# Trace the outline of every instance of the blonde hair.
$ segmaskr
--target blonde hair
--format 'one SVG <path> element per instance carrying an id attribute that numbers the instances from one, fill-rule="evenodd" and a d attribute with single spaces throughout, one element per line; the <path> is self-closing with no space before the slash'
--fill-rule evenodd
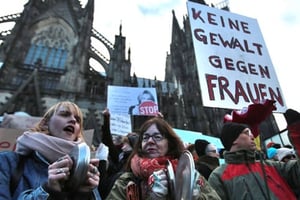
<path id="1" fill-rule="evenodd" d="M 34 128 L 31 129 L 31 131 L 33 131 L 43 133 L 49 135 L 50 135 L 50 133 L 47 125 L 51 117 L 57 112 L 60 107 L 64 107 L 69 111 L 79 117 L 80 121 L 79 123 L 80 125 L 80 131 L 79 138 L 83 140 L 84 140 L 83 133 L 83 116 L 82 112 L 78 106 L 76 104 L 69 101 L 62 101 L 50 107 L 46 112 L 40 121 L 36 124 Z"/>

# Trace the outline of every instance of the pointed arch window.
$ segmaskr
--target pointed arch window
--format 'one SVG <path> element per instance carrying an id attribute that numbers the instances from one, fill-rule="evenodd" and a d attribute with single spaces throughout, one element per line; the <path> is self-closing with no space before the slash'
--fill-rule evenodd
<path id="1" fill-rule="evenodd" d="M 64 69 L 68 55 L 68 51 L 64 49 L 52 47 L 52 48 L 46 46 L 40 45 L 32 44 L 26 56 L 25 60 L 25 64 L 30 65 L 35 65 L 38 61 L 42 61 L 41 62 L 42 67 L 51 68 L 55 68 Z"/>
<path id="2" fill-rule="evenodd" d="M 30 64 L 32 61 L 34 57 L 34 54 L 36 47 L 35 45 L 32 45 L 29 50 L 25 59 L 25 64 Z"/>

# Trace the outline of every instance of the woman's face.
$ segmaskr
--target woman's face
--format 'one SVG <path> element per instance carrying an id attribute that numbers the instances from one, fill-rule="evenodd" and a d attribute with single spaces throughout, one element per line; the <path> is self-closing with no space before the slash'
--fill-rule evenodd
<path id="1" fill-rule="evenodd" d="M 143 102 L 147 101 L 151 99 L 151 95 L 146 93 L 145 93 L 141 96 L 141 100 L 140 98 L 141 102 Z"/>
<path id="2" fill-rule="evenodd" d="M 79 116 L 75 115 L 75 112 L 63 106 L 60 106 L 50 119 L 48 123 L 49 131 L 51 135 L 57 137 L 68 140 L 73 141 L 74 141 L 79 137 L 81 128 L 80 125 L 80 120 L 81 120 Z"/>
<path id="3" fill-rule="evenodd" d="M 168 149 L 168 140 L 161 134 L 157 128 L 156 124 L 152 124 L 143 134 L 142 144 L 142 148 L 143 152 L 145 152 L 147 157 L 152 158 L 154 158 L 167 155 Z"/>

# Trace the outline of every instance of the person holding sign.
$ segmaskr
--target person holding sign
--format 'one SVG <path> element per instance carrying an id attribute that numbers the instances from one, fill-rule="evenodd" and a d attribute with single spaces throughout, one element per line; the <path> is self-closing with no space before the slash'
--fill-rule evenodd
<path id="1" fill-rule="evenodd" d="M 70 199 L 74 200 L 78 199 L 95 200 L 101 199 L 97 187 L 99 182 L 98 159 L 90 159 L 89 148 L 84 141 L 83 134 L 83 117 L 80 108 L 74 103 L 67 101 L 63 101 L 52 106 L 44 115 L 34 128 L 23 133 L 17 140 L 15 153 L 12 151 L 0 152 L 0 200 L 21 199 L 62 199 L 66 200 Z M 76 172 L 83 172 L 79 174 L 73 174 Z M 83 162 L 77 163 L 82 158 Z M 77 152 L 77 160 L 74 159 Z M 78 184 L 77 188 L 72 187 Z"/>
<path id="2" fill-rule="evenodd" d="M 169 185 L 171 178 L 166 174 L 168 162 L 176 172 L 178 160 L 184 151 L 185 149 L 184 144 L 171 127 L 165 120 L 160 117 L 154 117 L 144 122 L 140 129 L 138 140 L 127 162 L 126 170 L 116 181 L 106 199 L 108 200 L 113 199 L 123 200 L 128 199 L 138 200 L 147 199 L 172 199 L 176 191 L 172 191 Z M 193 199 L 220 199 L 216 192 L 208 183 L 206 179 L 197 172 L 194 174 L 190 174 L 200 178 L 195 180 L 193 190 Z"/>

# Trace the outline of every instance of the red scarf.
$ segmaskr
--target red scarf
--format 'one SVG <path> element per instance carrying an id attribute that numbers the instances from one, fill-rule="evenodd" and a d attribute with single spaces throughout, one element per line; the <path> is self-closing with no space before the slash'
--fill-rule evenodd
<path id="1" fill-rule="evenodd" d="M 178 159 L 174 159 L 174 158 L 170 156 L 166 156 L 155 158 L 144 158 L 140 157 L 136 154 L 137 155 L 134 155 L 131 161 L 131 168 L 135 176 L 137 176 L 142 178 L 145 180 L 147 180 L 150 175 L 155 171 L 162 169 L 166 169 L 167 165 L 167 160 L 169 160 L 172 164 L 174 171 L 176 170 L 177 162 L 178 164 Z"/>

